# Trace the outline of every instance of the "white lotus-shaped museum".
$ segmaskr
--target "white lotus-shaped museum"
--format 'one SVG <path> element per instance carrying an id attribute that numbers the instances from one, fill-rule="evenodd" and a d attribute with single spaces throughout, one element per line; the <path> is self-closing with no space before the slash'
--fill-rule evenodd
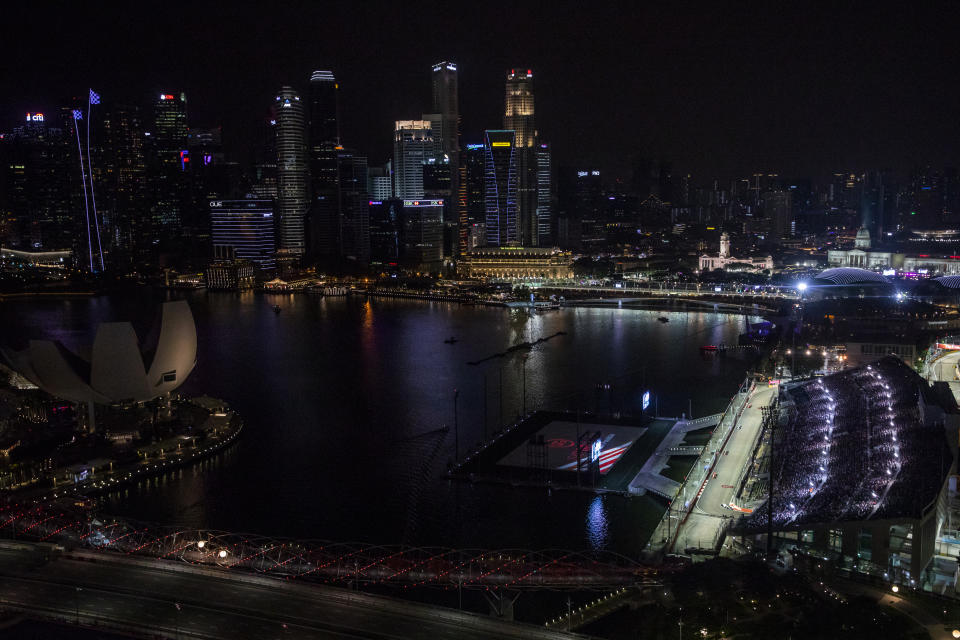
<path id="1" fill-rule="evenodd" d="M 175 389 L 183 383 L 196 365 L 197 337 L 193 316 L 186 300 L 163 303 L 159 336 L 155 349 L 143 350 L 131 322 L 106 322 L 99 325 L 89 360 L 65 348 L 61 343 L 49 340 L 31 340 L 27 349 L 20 351 L 5 351 L 4 355 L 10 366 L 41 388 L 54 396 L 76 402 L 103 404 L 149 401 Z"/>

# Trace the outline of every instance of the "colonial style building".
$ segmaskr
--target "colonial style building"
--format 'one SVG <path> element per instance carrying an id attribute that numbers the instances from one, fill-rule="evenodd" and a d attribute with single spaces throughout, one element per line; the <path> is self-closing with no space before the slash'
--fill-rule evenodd
<path id="1" fill-rule="evenodd" d="M 708 271 L 718 269 L 726 269 L 744 271 L 750 271 L 773 270 L 773 259 L 771 255 L 747 258 L 737 258 L 730 255 L 730 241 L 728 233 L 724 232 L 720 238 L 720 250 L 718 256 L 701 255 L 699 259 L 699 271 Z"/>

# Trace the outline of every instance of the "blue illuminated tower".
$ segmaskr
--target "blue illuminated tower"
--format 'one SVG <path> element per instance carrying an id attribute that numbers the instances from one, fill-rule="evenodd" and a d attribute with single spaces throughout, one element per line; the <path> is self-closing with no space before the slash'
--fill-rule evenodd
<path id="1" fill-rule="evenodd" d="M 515 145 L 515 130 L 486 130 L 484 143 L 485 169 L 484 177 L 485 187 L 486 234 L 488 246 L 519 246 L 521 241 L 517 202 L 518 192 L 518 178 L 517 155 Z"/>

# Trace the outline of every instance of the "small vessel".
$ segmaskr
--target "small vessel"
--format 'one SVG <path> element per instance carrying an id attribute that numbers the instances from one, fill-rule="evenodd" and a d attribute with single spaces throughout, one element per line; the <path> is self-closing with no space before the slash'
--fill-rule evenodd
<path id="1" fill-rule="evenodd" d="M 718 347 L 715 345 L 702 345 L 700 348 L 701 351 L 717 351 Z"/>
<path id="2" fill-rule="evenodd" d="M 446 344 L 453 344 L 457 342 L 458 340 L 456 337 L 452 336 L 444 340 L 445 345 Z"/>
<path id="3" fill-rule="evenodd" d="M 662 323 L 668 323 L 669 321 L 669 319 L 663 316 L 661 316 L 657 318 L 658 321 Z"/>
<path id="4" fill-rule="evenodd" d="M 281 311 L 282 310 L 280 306 L 275 304 L 273 307 L 273 311 L 277 314 L 279 314 Z"/>

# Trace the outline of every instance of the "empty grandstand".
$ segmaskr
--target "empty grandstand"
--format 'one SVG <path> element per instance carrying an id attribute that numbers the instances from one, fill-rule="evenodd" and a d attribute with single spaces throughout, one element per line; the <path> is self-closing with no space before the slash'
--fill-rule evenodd
<path id="1" fill-rule="evenodd" d="M 746 533 L 766 532 L 770 524 L 779 544 L 838 552 L 856 562 L 867 562 L 878 571 L 916 579 L 932 557 L 935 542 L 946 511 L 947 479 L 954 469 L 957 436 L 955 404 L 951 405 L 898 358 L 887 357 L 874 364 L 787 386 L 780 393 L 779 419 L 772 449 L 772 500 L 768 500 L 734 528 Z"/>

